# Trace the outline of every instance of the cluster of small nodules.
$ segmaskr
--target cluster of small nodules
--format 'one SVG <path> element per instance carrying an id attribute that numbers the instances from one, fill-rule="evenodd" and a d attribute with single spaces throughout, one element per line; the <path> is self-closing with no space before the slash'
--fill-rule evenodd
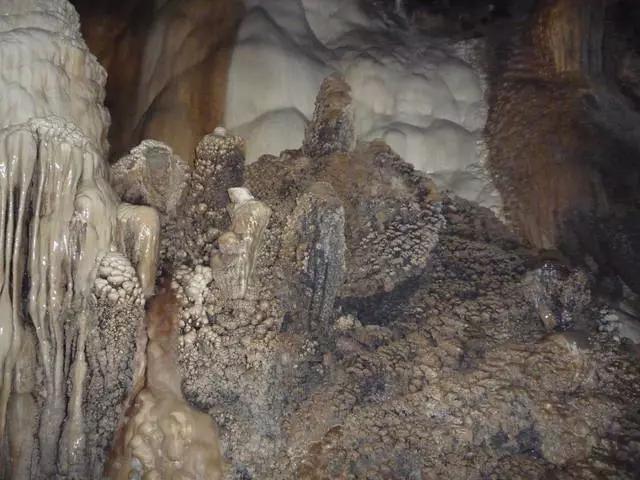
<path id="1" fill-rule="evenodd" d="M 167 236 L 161 238 L 160 243 L 161 258 L 171 259 L 174 264 L 203 264 L 208 262 L 215 243 L 221 232 L 216 228 L 212 226 L 201 233 L 181 236 L 178 243 L 175 238 Z M 188 207 L 185 212 L 188 218 L 199 218 L 204 220 L 203 223 L 214 225 L 218 222 L 218 218 L 213 210 L 209 209 L 206 205 L 201 203 Z"/>
<path id="2" fill-rule="evenodd" d="M 217 336 L 227 336 L 231 334 L 242 337 L 255 335 L 263 337 L 279 328 L 281 315 L 275 302 L 269 298 L 250 300 L 216 301 L 206 305 L 206 310 L 212 313 L 211 320 L 208 325 L 198 329 L 198 335 L 202 334 L 206 337 L 217 338 Z M 217 287 L 210 297 L 212 301 L 219 297 Z M 190 334 L 195 331 L 187 332 L 185 328 L 185 338 L 193 338 Z"/>
<path id="3" fill-rule="evenodd" d="M 401 207 L 395 217 L 389 222 L 384 231 L 380 232 L 373 230 L 361 239 L 358 246 L 358 251 L 367 254 L 359 260 L 364 262 L 365 269 L 358 273 L 351 271 L 352 281 L 364 274 L 366 281 L 373 281 L 375 277 L 390 289 L 395 285 L 398 279 L 408 272 L 424 267 L 428 260 L 430 252 L 437 242 L 439 233 L 445 222 L 441 212 L 441 203 L 432 201 L 425 209 L 416 204 L 409 204 Z"/>
<path id="4" fill-rule="evenodd" d="M 182 333 L 188 333 L 192 330 L 201 328 L 212 323 L 214 317 L 214 313 L 211 309 L 212 302 L 210 285 L 213 279 L 213 273 L 209 266 L 198 265 L 193 268 L 182 266 L 178 267 L 174 274 L 173 288 L 175 289 L 178 300 L 182 306 L 179 323 Z"/>
<path id="5" fill-rule="evenodd" d="M 103 257 L 100 264 L 94 284 L 94 293 L 98 298 L 105 299 L 113 303 L 122 304 L 133 304 L 137 303 L 142 304 L 144 300 L 140 283 L 136 271 L 127 257 L 118 252 L 110 252 Z"/>
<path id="6" fill-rule="evenodd" d="M 198 194 L 206 188 L 207 179 L 213 178 L 216 174 L 218 165 L 223 157 L 230 154 L 237 149 L 243 149 L 244 141 L 241 137 L 228 135 L 224 127 L 217 127 L 214 132 L 204 137 L 196 147 L 196 155 L 192 187 L 194 189 L 193 194 Z"/>

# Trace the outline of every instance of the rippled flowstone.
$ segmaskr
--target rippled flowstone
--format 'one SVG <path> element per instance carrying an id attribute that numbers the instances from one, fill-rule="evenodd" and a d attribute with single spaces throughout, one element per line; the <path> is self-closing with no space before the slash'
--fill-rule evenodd
<path id="1" fill-rule="evenodd" d="M 145 342 L 139 335 L 143 317 L 142 296 L 153 291 L 157 256 L 157 213 L 149 207 L 129 206 L 134 214 L 122 216 L 121 202 L 108 181 L 106 161 L 109 115 L 104 106 L 106 73 L 88 50 L 80 34 L 78 15 L 70 3 L 62 0 L 44 1 L 3 2 L 0 24 L 0 86 L 5 94 L 0 101 L 0 139 L 2 180 L 0 219 L 3 250 L 0 287 L 0 478 L 35 479 L 99 478 L 104 463 L 105 453 L 123 408 L 122 402 L 133 388 L 137 355 Z"/>

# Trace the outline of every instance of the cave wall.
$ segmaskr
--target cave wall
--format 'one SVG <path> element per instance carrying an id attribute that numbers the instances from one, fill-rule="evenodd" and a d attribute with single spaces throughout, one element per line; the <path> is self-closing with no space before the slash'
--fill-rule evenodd
<path id="1" fill-rule="evenodd" d="M 634 92 L 639 78 L 632 67 L 639 57 L 630 46 L 634 41 L 628 31 L 618 31 L 612 17 L 620 5 L 607 6 L 606 1 L 540 0 L 531 16 L 521 22 L 514 22 L 491 35 L 489 55 L 490 87 L 489 116 L 485 132 L 489 153 L 488 161 L 494 183 L 502 195 L 508 220 L 523 241 L 537 249 L 560 249 L 573 263 L 596 262 L 599 274 L 620 276 L 631 289 L 640 292 L 640 282 L 634 268 L 640 237 L 638 233 L 638 190 L 640 146 L 640 117 Z"/>
<path id="2" fill-rule="evenodd" d="M 384 138 L 396 151 L 421 170 L 433 175 L 441 186 L 499 211 L 500 199 L 486 179 L 483 164 L 484 151 L 478 143 L 486 115 L 482 74 L 475 60 L 476 45 L 461 38 L 451 41 L 429 37 L 429 33 L 408 33 L 394 8 L 387 10 L 374 2 L 322 2 L 291 0 L 264 2 L 245 2 L 246 14 L 240 1 L 208 2 L 191 0 L 156 4 L 146 1 L 95 3 L 77 0 L 88 44 L 110 73 L 107 88 L 107 105 L 114 116 L 110 134 L 112 161 L 120 157 L 145 137 L 166 141 L 175 152 L 190 162 L 197 139 L 221 124 L 247 139 L 247 160 L 252 163 L 262 153 L 278 154 L 282 149 L 295 148 L 302 140 L 306 123 L 311 119 L 316 92 L 325 75 L 339 71 L 354 88 L 357 136 L 363 139 Z"/>
<path id="3" fill-rule="evenodd" d="M 105 1 L 78 0 L 74 3 L 81 17 L 81 31 L 89 48 L 108 72 L 107 91 L 105 103 L 111 114 L 112 120 L 109 132 L 110 152 L 111 156 L 116 158 L 126 153 L 128 149 L 138 144 L 132 132 L 137 122 L 133 109 L 139 88 L 143 50 L 152 20 L 153 2 L 146 0 L 135 0 L 115 2 Z"/>
<path id="4" fill-rule="evenodd" d="M 109 135 L 112 159 L 117 159 L 145 138 L 167 141 L 178 155 L 190 162 L 198 140 L 221 123 L 226 95 L 228 64 L 237 26 L 243 10 L 242 2 L 236 0 L 214 1 L 201 0 L 167 1 L 134 0 L 127 2 L 92 2 L 79 0 L 75 3 L 82 17 L 82 31 L 90 48 L 110 74 L 107 89 L 107 107 L 111 110 L 113 121 Z"/>

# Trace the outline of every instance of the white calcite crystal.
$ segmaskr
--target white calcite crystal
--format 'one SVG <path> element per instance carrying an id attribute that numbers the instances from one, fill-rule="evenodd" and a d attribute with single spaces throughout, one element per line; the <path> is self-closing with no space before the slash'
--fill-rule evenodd
<path id="1" fill-rule="evenodd" d="M 219 126 L 214 129 L 213 134 L 217 136 L 224 137 L 227 135 L 227 131 L 225 127 L 221 126 Z"/>
<path id="2" fill-rule="evenodd" d="M 110 302 L 122 304 L 127 303 L 137 303 L 144 304 L 144 299 L 139 280 L 135 270 L 126 256 L 118 252 L 110 252 L 102 258 L 94 285 L 94 290 L 97 297 L 105 299 Z"/>
<path id="3" fill-rule="evenodd" d="M 225 123 L 230 131 L 244 137 L 247 142 L 246 159 L 251 164 L 263 153 L 278 155 L 282 150 L 299 148 L 304 136 L 305 126 L 312 118 L 315 97 L 324 78 L 334 71 L 344 76 L 352 90 L 356 137 L 366 140 L 382 138 L 402 157 L 417 168 L 431 175 L 439 186 L 450 189 L 461 196 L 490 207 L 497 207 L 501 201 L 484 173 L 484 151 L 479 138 L 486 119 L 483 73 L 471 64 L 473 45 L 447 43 L 427 36 L 417 31 L 392 30 L 379 19 L 370 18 L 355 0 L 329 0 L 321 2 L 306 0 L 254 0 L 246 2 L 248 12 L 241 24 L 230 68 Z"/>
<path id="4" fill-rule="evenodd" d="M 88 50 L 80 34 L 78 14 L 67 0 L 2 0 L 0 8 L 0 200 L 0 242 L 2 254 L 0 261 L 0 478 L 89 478 L 88 471 L 94 469 L 88 460 L 96 448 L 87 432 L 85 405 L 95 351 L 88 340 L 96 332 L 92 309 L 100 299 L 96 299 L 98 261 L 113 252 L 119 200 L 107 180 L 105 160 L 109 115 L 104 106 L 106 72 Z M 140 290 L 132 276 L 106 276 L 110 295 L 115 291 L 135 302 Z"/>
<path id="5" fill-rule="evenodd" d="M 263 240 L 263 234 L 271 215 L 271 209 L 263 203 L 255 199 L 248 189 L 241 187 L 228 189 L 231 202 L 229 209 L 232 220 L 231 228 L 220 236 L 217 241 L 217 249 L 212 252 L 211 259 L 211 266 L 216 284 L 228 299 L 240 299 L 244 297 L 250 284 L 255 264 L 256 256 Z"/>

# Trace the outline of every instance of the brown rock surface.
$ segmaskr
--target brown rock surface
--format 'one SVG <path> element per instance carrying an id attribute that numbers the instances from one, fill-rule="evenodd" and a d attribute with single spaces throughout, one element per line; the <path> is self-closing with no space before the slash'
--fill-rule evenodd
<path id="1" fill-rule="evenodd" d="M 632 62 L 639 58 L 633 49 L 618 40 L 625 35 L 608 24 L 612 6 L 606 11 L 604 1 L 543 0 L 538 2 L 531 17 L 521 22 L 512 22 L 491 36 L 489 113 L 485 134 L 488 150 L 488 160 L 493 182 L 503 197 L 506 215 L 522 240 L 537 249 L 560 249 L 573 261 L 582 263 L 587 256 L 595 259 L 601 271 L 615 271 L 636 292 L 640 291 L 638 275 L 629 269 L 630 252 L 636 250 L 640 237 L 634 224 L 640 220 L 633 206 L 638 204 L 638 158 L 640 151 L 640 113 L 634 108 Z"/>
<path id="2" fill-rule="evenodd" d="M 108 71 L 107 102 L 113 120 L 110 135 L 113 157 L 118 158 L 142 140 L 149 138 L 162 141 L 170 145 L 176 153 L 188 162 L 192 162 L 194 149 L 202 136 L 221 124 L 226 92 L 227 71 L 235 33 L 242 11 L 242 3 L 238 0 L 211 1 L 207 0 L 186 0 L 167 2 L 154 2 L 150 0 L 136 0 L 129 2 L 94 2 L 79 0 L 75 3 L 83 18 L 83 31 L 89 47 Z"/>
<path id="3" fill-rule="evenodd" d="M 310 158 L 297 151 L 283 152 L 280 158 L 265 156 L 245 169 L 246 188 L 273 210 L 262 249 L 256 256 L 255 281 L 243 299 L 227 299 L 206 265 L 207 242 L 196 243 L 176 275 L 182 305 L 178 357 L 186 399 L 216 418 L 225 457 L 233 464 L 228 478 L 319 479 L 328 478 L 541 478 L 633 478 L 640 451 L 633 440 L 640 430 L 635 411 L 640 404 L 639 371 L 634 359 L 605 332 L 597 333 L 599 308 L 591 297 L 567 294 L 580 303 L 580 331 L 561 333 L 546 331 L 523 286 L 530 260 L 516 239 L 491 212 L 445 193 L 437 195 L 426 177 L 414 171 L 381 142 L 359 144 L 354 151 Z M 330 191 L 331 206 L 344 208 L 345 281 L 338 293 L 324 274 L 339 264 L 342 246 L 316 234 L 324 218 L 301 210 L 319 182 Z M 303 328 L 310 312 L 307 291 L 336 296 L 335 309 L 322 312 L 322 328 Z M 214 173 L 224 177 L 235 170 L 234 163 L 214 158 L 229 153 L 218 147 L 207 163 L 225 166 Z M 217 228 L 223 207 L 207 201 L 203 210 Z M 571 278 L 559 275 L 549 287 L 571 292 Z M 317 263 L 306 271 L 317 275 L 298 275 L 306 260 Z M 194 192 L 193 203 L 209 194 Z M 234 137 L 216 137 L 216 146 Z M 195 220 L 189 224 L 201 230 L 205 225 Z M 286 232 L 295 223 L 295 240 Z M 185 213 L 198 219 L 197 210 Z"/>
<path id="4" fill-rule="evenodd" d="M 589 227 L 577 232 L 577 226 L 591 216 L 604 215 L 609 209 L 601 175 L 595 165 L 612 150 L 606 138 L 582 112 L 579 91 L 588 87 L 588 76 L 602 65 L 585 52 L 583 41 L 590 45 L 589 33 L 597 34 L 587 21 L 575 22 L 593 11 L 597 15 L 596 1 L 581 7 L 571 0 L 539 2 L 537 13 L 523 26 L 509 30 L 513 38 L 496 41 L 489 99 L 490 108 L 486 131 L 490 166 L 495 184 L 503 196 L 507 216 L 523 239 L 536 248 L 547 249 L 569 246 L 575 249 Z"/>

